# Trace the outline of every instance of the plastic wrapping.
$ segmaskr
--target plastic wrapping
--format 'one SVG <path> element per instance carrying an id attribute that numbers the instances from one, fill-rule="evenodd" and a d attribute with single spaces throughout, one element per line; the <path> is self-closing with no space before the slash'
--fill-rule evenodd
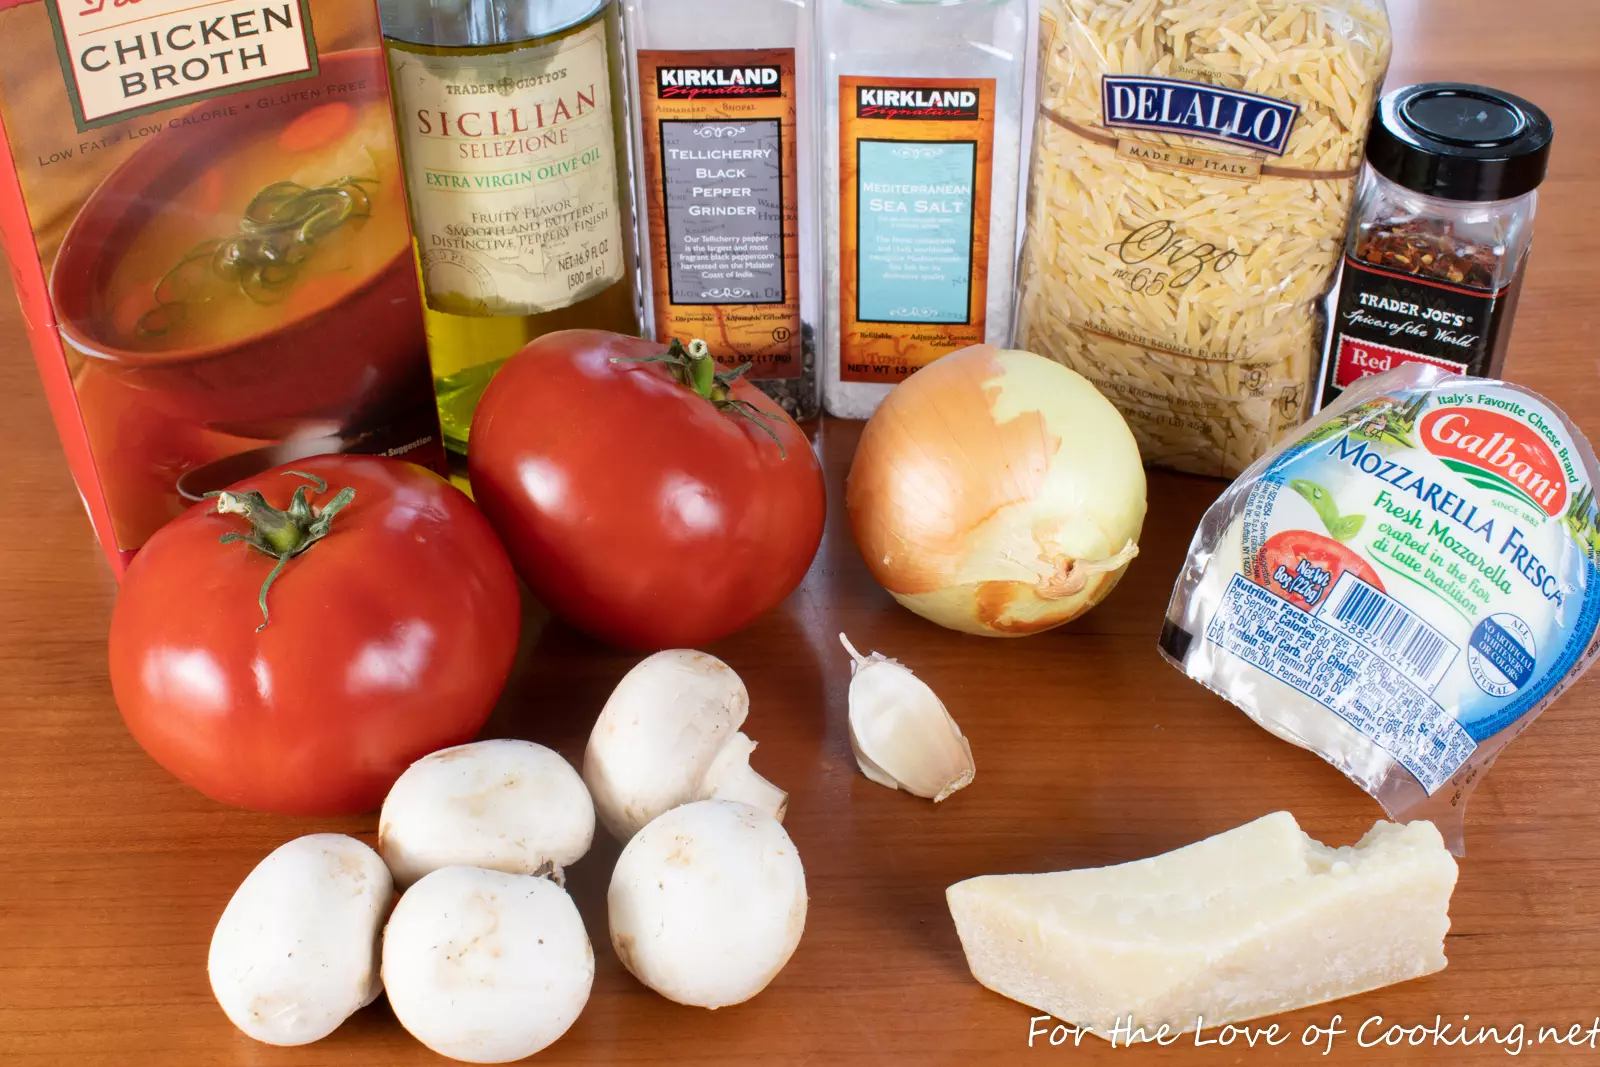
<path id="1" fill-rule="evenodd" d="M 1582 433 L 1546 399 L 1520 387 L 1414 364 L 1355 383 L 1339 400 L 1246 471 L 1205 514 L 1168 608 L 1160 649 L 1182 671 L 1230 700 L 1273 734 L 1321 755 L 1375 797 L 1395 820 L 1431 819 L 1457 854 L 1462 852 L 1462 815 L 1472 787 L 1501 750 L 1591 664 L 1600 620 L 1600 544 L 1595 503 L 1596 459 Z"/>
<path id="2" fill-rule="evenodd" d="M 1337 267 L 1371 114 L 1390 58 L 1390 30 L 1383 0 L 1044 0 L 1041 27 L 1042 68 L 1016 344 L 1064 363 L 1094 382 L 1125 414 L 1147 462 L 1202 474 L 1234 476 L 1306 416 L 1323 333 L 1320 301 Z"/>

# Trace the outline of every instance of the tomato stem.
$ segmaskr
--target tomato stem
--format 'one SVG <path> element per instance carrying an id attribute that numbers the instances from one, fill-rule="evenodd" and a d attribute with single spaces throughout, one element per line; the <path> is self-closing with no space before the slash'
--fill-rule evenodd
<path id="1" fill-rule="evenodd" d="M 637 358 L 613 357 L 611 362 L 664 363 L 670 368 L 675 380 L 710 402 L 720 411 L 731 416 L 747 419 L 774 441 L 780 449 L 780 459 L 786 459 L 786 448 L 769 422 L 780 421 L 777 417 L 733 396 L 732 385 L 749 371 L 752 363 L 746 362 L 728 371 L 718 370 L 708 345 L 701 339 L 694 339 L 686 347 L 679 339 L 672 339 L 666 353 Z"/>
<path id="2" fill-rule="evenodd" d="M 687 348 L 689 385 L 701 396 L 710 399 L 714 399 L 714 394 L 719 384 L 716 363 L 710 352 L 709 347 L 702 339 L 692 340 Z M 674 339 L 669 353 L 682 348 L 681 342 Z"/>
<path id="3" fill-rule="evenodd" d="M 277 561 L 260 588 L 258 603 L 263 619 L 256 632 L 263 630 L 270 620 L 267 602 L 268 592 L 291 559 L 303 553 L 330 532 L 333 518 L 354 500 L 355 490 L 348 487 L 341 489 L 325 506 L 315 507 L 308 498 L 308 488 L 320 495 L 328 490 L 326 481 L 316 475 L 295 471 L 283 473 L 304 479 L 311 484 L 296 487 L 288 510 L 274 508 L 258 490 L 241 493 L 222 491 L 206 494 L 216 499 L 215 515 L 242 515 L 252 526 L 248 533 L 228 532 L 220 538 L 221 545 L 242 542 Z"/>

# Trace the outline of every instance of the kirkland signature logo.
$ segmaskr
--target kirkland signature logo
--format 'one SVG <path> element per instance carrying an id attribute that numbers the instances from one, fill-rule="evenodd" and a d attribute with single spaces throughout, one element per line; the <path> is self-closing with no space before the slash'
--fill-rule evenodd
<path id="1" fill-rule="evenodd" d="M 857 87 L 857 116 L 864 119 L 968 120 L 980 117 L 981 94 L 977 88 L 965 87 L 937 89 L 908 87 L 904 88 Z"/>
<path id="2" fill-rule="evenodd" d="M 1107 127 L 1158 130 L 1242 145 L 1276 155 L 1283 155 L 1299 110 L 1297 106 L 1269 97 L 1181 80 L 1155 77 L 1106 75 L 1101 79 L 1104 122 Z"/>
<path id="3" fill-rule="evenodd" d="M 664 99 L 723 97 L 755 98 L 782 96 L 782 72 L 779 66 L 721 67 L 664 67 L 657 70 L 658 97 Z"/>

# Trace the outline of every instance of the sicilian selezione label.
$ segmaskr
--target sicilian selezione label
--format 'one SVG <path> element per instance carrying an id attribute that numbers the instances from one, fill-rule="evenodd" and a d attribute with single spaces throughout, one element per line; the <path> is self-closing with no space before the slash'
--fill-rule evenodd
<path id="1" fill-rule="evenodd" d="M 427 301 L 434 310 L 467 315 L 532 315 L 558 310 L 596 295 L 624 277 L 625 261 L 605 23 L 603 18 L 551 42 L 502 52 L 436 55 L 408 51 L 392 40 L 388 50 L 415 234 Z"/>
<path id="2" fill-rule="evenodd" d="M 799 299 L 796 70 L 793 49 L 700 51 L 643 50 L 638 53 L 641 119 L 655 325 L 657 338 L 704 339 L 724 364 L 750 363 L 753 378 L 797 378 L 802 371 Z"/>
<path id="3" fill-rule="evenodd" d="M 1454 373 L 1488 377 L 1495 339 L 1510 300 L 1510 285 L 1493 291 L 1438 282 L 1379 268 L 1346 256 L 1324 380 L 1323 404 L 1330 403 L 1358 378 L 1385 372 L 1406 363 L 1425 363 Z"/>
<path id="4" fill-rule="evenodd" d="M 995 85 L 994 79 L 923 79 L 846 77 L 840 79 L 841 378 L 848 382 L 897 383 L 946 352 L 985 340 Z"/>

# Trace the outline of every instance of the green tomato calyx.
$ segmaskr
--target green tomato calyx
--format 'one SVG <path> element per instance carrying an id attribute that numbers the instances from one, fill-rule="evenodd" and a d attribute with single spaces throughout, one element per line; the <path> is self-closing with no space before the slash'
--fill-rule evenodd
<path id="1" fill-rule="evenodd" d="M 753 365 L 747 362 L 727 371 L 719 370 L 708 344 L 701 339 L 693 339 L 686 347 L 679 339 L 672 339 L 666 353 L 638 358 L 612 357 L 612 363 L 662 363 L 668 367 L 677 382 L 711 403 L 720 411 L 732 417 L 747 419 L 779 445 L 781 458 L 786 459 L 786 449 L 770 423 L 780 421 L 778 417 L 734 396 L 732 387 Z"/>
<path id="2" fill-rule="evenodd" d="M 295 471 L 283 472 L 311 483 L 297 487 L 287 510 L 274 508 L 258 490 L 241 493 L 222 491 L 206 494 L 216 500 L 215 515 L 240 515 L 252 525 L 248 533 L 228 532 L 220 538 L 221 545 L 242 542 L 277 561 L 260 588 L 258 603 L 264 620 L 256 631 L 264 630 L 270 620 L 267 602 L 268 592 L 289 561 L 328 535 L 335 516 L 354 500 L 355 489 L 345 487 L 320 508 L 309 501 L 308 489 L 319 495 L 327 491 L 327 482 L 316 475 Z"/>

